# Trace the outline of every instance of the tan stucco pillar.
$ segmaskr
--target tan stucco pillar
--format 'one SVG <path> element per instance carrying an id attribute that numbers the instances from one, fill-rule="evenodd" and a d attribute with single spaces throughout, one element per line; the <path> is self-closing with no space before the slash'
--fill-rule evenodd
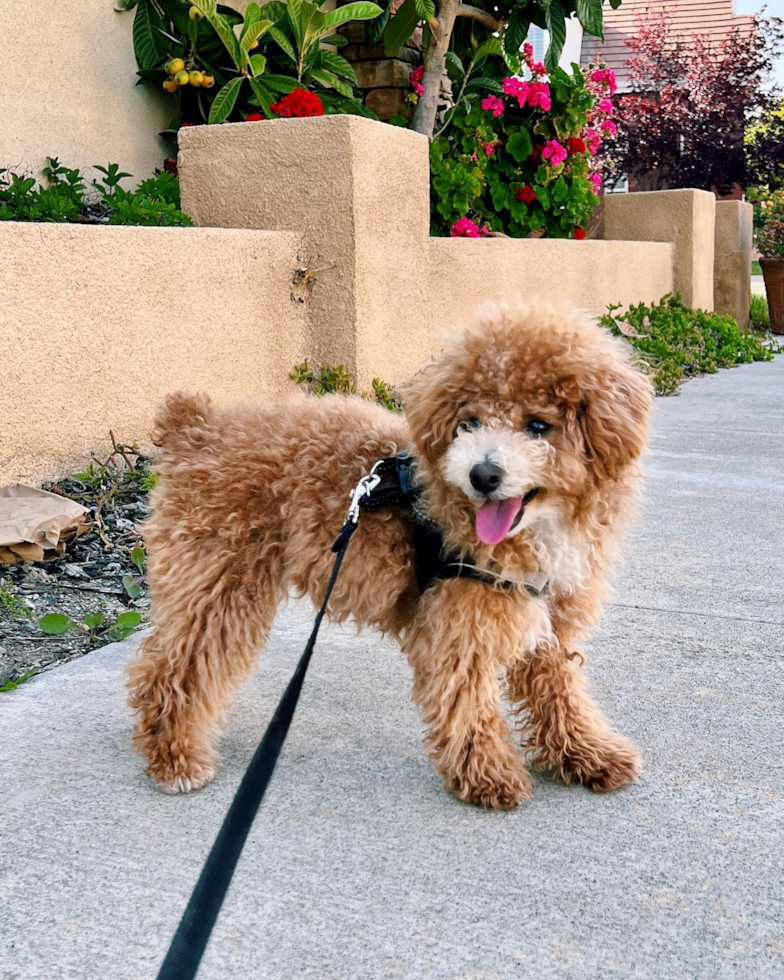
<path id="1" fill-rule="evenodd" d="M 708 310 L 714 309 L 714 249 L 716 210 L 715 196 L 711 192 L 687 189 L 625 194 L 609 194 L 604 196 L 605 216 L 605 238 L 616 240 L 641 240 L 673 243 L 673 275 L 674 287 L 687 305 Z"/>
<path id="2" fill-rule="evenodd" d="M 309 287 L 310 352 L 313 363 L 344 363 L 366 387 L 374 374 L 373 365 L 385 364 L 387 382 L 403 381 L 416 366 L 422 348 L 416 337 L 425 318 L 429 223 L 428 139 L 418 134 L 359 117 L 345 115 L 190 128 L 181 133 L 179 159 L 183 209 L 201 226 L 297 231 L 304 242 L 302 264 Z"/>
<path id="3" fill-rule="evenodd" d="M 740 201 L 726 201 L 716 203 L 714 288 L 715 308 L 716 312 L 734 317 L 743 330 L 748 324 L 750 311 L 751 258 L 753 235 L 753 205 Z"/>

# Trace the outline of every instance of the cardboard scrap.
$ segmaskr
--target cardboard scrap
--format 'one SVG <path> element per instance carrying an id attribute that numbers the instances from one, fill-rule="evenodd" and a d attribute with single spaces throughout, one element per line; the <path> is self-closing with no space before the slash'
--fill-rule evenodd
<path id="1" fill-rule="evenodd" d="M 6 487 L 0 487 L 0 563 L 9 565 L 21 562 L 33 562 L 46 561 L 62 556 L 68 543 L 91 529 L 87 508 L 68 498 L 19 483 Z"/>

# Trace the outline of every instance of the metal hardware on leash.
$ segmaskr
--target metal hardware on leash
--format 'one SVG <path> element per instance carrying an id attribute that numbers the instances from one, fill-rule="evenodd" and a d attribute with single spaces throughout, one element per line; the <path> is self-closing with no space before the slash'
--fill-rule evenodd
<path id="1" fill-rule="evenodd" d="M 351 503 L 345 518 L 345 523 L 351 522 L 357 524 L 360 512 L 360 500 L 369 495 L 381 483 L 381 477 L 376 473 L 376 469 L 380 466 L 383 460 L 378 460 L 373 466 L 368 474 L 362 477 L 354 489 L 350 493 Z"/>

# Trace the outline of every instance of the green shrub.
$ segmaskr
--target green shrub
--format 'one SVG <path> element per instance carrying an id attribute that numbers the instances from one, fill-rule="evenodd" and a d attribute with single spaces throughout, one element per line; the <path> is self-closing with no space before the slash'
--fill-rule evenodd
<path id="1" fill-rule="evenodd" d="M 751 299 L 750 319 L 752 327 L 759 330 L 768 330 L 770 326 L 770 320 L 768 304 L 766 297 L 762 295 L 752 294 Z"/>
<path id="2" fill-rule="evenodd" d="M 356 381 L 343 365 L 336 366 L 326 365 L 314 371 L 306 361 L 294 368 L 290 375 L 292 380 L 309 388 L 312 393 L 319 396 L 326 394 L 341 394 L 348 395 L 356 393 Z M 392 411 L 402 411 L 402 402 L 397 392 L 383 381 L 375 377 L 372 382 L 372 393 L 361 392 L 361 397 L 374 401 Z"/>
<path id="3" fill-rule="evenodd" d="M 673 394 L 685 380 L 717 370 L 755 361 L 768 361 L 784 349 L 774 341 L 749 331 L 742 332 L 732 317 L 690 308 L 684 305 L 677 294 L 665 296 L 658 304 L 650 306 L 643 303 L 631 306 L 626 313 L 618 314 L 621 305 L 610 306 L 600 322 L 615 334 L 626 338 L 639 353 L 641 366 L 650 375 L 658 394 Z"/>
<path id="4" fill-rule="evenodd" d="M 38 186 L 34 177 L 20 175 L 7 169 L 0 171 L 0 220 L 160 226 L 192 226 L 191 219 L 180 210 L 179 183 L 177 177 L 169 173 L 159 173 L 143 181 L 134 192 L 121 188 L 120 181 L 132 175 L 119 170 L 117 163 L 94 168 L 104 176 L 92 182 L 91 194 L 87 189 L 83 174 L 78 170 L 62 166 L 57 158 L 49 158 L 43 173 L 47 184 Z"/>

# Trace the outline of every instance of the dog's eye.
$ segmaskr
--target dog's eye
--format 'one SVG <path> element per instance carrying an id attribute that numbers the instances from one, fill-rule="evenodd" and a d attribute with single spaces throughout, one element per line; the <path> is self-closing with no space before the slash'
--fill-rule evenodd
<path id="1" fill-rule="evenodd" d="M 533 436 L 538 437 L 546 435 L 552 428 L 552 425 L 540 419 L 532 418 L 527 421 L 526 426 L 526 431 Z"/>
<path id="2" fill-rule="evenodd" d="M 460 431 L 467 432 L 480 427 L 482 422 L 475 418 L 470 418 L 461 421 L 458 425 L 457 429 Z"/>

